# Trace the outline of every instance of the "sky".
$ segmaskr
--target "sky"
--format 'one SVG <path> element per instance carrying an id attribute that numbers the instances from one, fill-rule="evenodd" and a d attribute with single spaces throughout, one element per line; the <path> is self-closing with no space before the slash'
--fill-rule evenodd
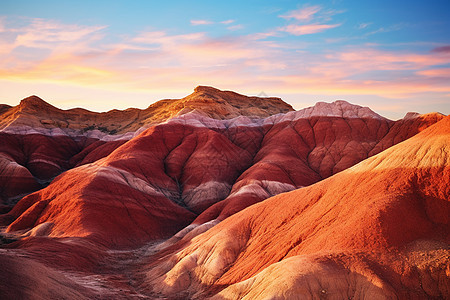
<path id="1" fill-rule="evenodd" d="M 281 98 L 298 109 L 314 105 L 318 101 L 344 100 L 367 107 L 390 119 L 400 119 L 409 111 L 424 113 L 435 111 L 450 115 L 450 0 L 347 1 L 343 0 L 313 1 L 268 1 L 264 0 L 238 1 L 100 1 L 0 0 L 0 103 L 17 105 L 21 99 L 35 94 L 52 104 L 63 109 L 81 107 L 96 111 L 133 107 L 144 108 L 161 99 L 187 97 L 197 85 L 207 85 L 248 95 L 264 94 Z"/>

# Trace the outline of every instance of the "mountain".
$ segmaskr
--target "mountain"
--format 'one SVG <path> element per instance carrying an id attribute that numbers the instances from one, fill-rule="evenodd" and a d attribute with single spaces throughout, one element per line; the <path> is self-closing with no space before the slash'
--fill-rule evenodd
<path id="1" fill-rule="evenodd" d="M 297 111 L 277 98 L 249 97 L 208 87 L 197 87 L 192 95 L 178 100 L 163 100 L 151 106 L 154 113 L 131 120 L 126 118 L 139 110 L 114 111 L 100 114 L 77 109 L 62 111 L 36 97 L 28 98 L 16 107 L 0 107 L 6 124 L 0 133 L 0 194 L 6 207 L 0 221 L 2 227 L 0 257 L 0 299 L 16 294 L 23 298 L 43 298 L 39 294 L 72 299 L 107 298 L 198 298 L 235 299 L 327 297 L 418 298 L 448 296 L 446 265 L 448 261 L 448 164 L 449 118 L 439 114 L 409 114 L 399 121 L 388 120 L 369 109 L 340 100 L 332 103 L 319 102 L 315 106 Z M 37 289 L 26 287 L 19 278 L 27 278 Z"/>

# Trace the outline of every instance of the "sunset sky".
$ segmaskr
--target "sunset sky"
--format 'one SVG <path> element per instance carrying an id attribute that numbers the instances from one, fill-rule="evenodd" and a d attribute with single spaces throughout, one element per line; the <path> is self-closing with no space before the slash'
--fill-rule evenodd
<path id="1" fill-rule="evenodd" d="M 370 107 L 377 112 L 392 119 L 402 118 L 408 110 L 423 113 L 434 111 L 450 114 L 450 0 L 404 1 L 347 1 L 343 0 L 317 1 L 111 1 L 44 1 L 2 0 L 0 6 L 0 102 L 16 106 L 21 99 L 34 94 L 60 108 L 82 107 L 96 111 L 133 107 L 144 108 L 161 98 L 178 98 L 190 94 L 197 85 L 208 85 L 249 95 L 265 94 L 280 97 L 298 109 L 312 105 L 316 102 L 343 99 L 352 103 Z"/>

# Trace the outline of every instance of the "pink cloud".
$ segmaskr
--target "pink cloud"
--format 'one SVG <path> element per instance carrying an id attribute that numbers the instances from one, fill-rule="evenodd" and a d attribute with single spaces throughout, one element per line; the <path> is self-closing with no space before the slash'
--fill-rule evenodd
<path id="1" fill-rule="evenodd" d="M 445 54 L 450 53 L 450 45 L 448 45 L 446 46 L 437 47 L 431 50 L 433 51 L 431 52 L 436 53 L 443 53 Z"/>
<path id="2" fill-rule="evenodd" d="M 250 39 L 255 40 L 262 40 L 266 39 L 270 37 L 275 37 L 280 35 L 279 31 L 274 30 L 267 32 L 262 32 L 253 34 L 246 36 Z"/>
<path id="3" fill-rule="evenodd" d="M 240 30 L 244 28 L 244 26 L 240 24 L 236 24 L 238 25 L 228 26 L 227 29 L 233 31 Z"/>
<path id="4" fill-rule="evenodd" d="M 278 90 L 282 93 L 295 93 L 300 91 L 307 94 L 344 95 L 373 95 L 390 98 L 405 98 L 415 94 L 426 93 L 446 93 L 450 92 L 450 86 L 444 86 L 436 84 L 432 81 L 414 80 L 395 80 L 389 81 L 363 80 L 335 79 L 317 76 L 306 75 L 288 75 L 284 76 L 265 76 L 262 80 L 277 82 L 271 85 L 273 90 Z"/>
<path id="5" fill-rule="evenodd" d="M 227 25 L 231 24 L 235 22 L 235 20 L 231 19 L 223 21 L 222 21 L 219 23 Z"/>
<path id="6" fill-rule="evenodd" d="M 214 22 L 206 20 L 192 20 L 190 21 L 191 25 L 195 26 L 202 25 L 209 25 L 214 23 Z"/>
<path id="7" fill-rule="evenodd" d="M 146 32 L 142 33 L 131 41 L 141 43 L 151 43 L 168 44 L 172 44 L 173 42 L 192 41 L 202 40 L 205 36 L 205 34 L 200 32 L 199 33 L 195 33 L 175 35 L 169 35 L 162 31 L 154 31 L 150 32 Z"/>
<path id="8" fill-rule="evenodd" d="M 245 62 L 245 65 L 258 68 L 261 70 L 267 71 L 282 70 L 287 68 L 287 66 L 284 62 L 280 61 L 276 61 L 265 59 L 250 59 Z"/>
<path id="9" fill-rule="evenodd" d="M 199 19 L 201 20 L 192 20 L 190 21 L 191 25 L 196 26 L 201 25 L 205 25 L 218 24 L 229 25 L 235 22 L 235 20 L 231 19 L 226 20 L 218 22 L 215 22 L 207 20 Z"/>
<path id="10" fill-rule="evenodd" d="M 311 34 L 322 32 L 329 29 L 335 28 L 341 25 L 342 24 L 319 24 L 299 25 L 292 24 L 284 27 L 279 28 L 280 31 L 288 32 L 289 33 L 297 36 Z"/>
<path id="11" fill-rule="evenodd" d="M 255 45 L 259 43 L 250 42 L 244 39 L 236 38 L 206 38 L 197 43 L 188 43 L 180 44 L 178 48 L 175 51 L 179 57 L 183 57 L 187 61 L 194 62 L 204 65 L 221 63 L 222 64 L 235 63 L 239 60 L 246 60 L 252 58 L 257 58 L 266 56 L 270 50 L 265 47 L 257 46 Z"/>
<path id="12" fill-rule="evenodd" d="M 441 78 L 448 78 L 449 71 L 438 67 L 450 63 L 450 57 L 433 52 L 421 53 L 381 50 L 374 45 L 355 48 L 335 49 L 331 52 L 319 53 L 308 52 L 307 45 L 302 47 L 278 41 L 271 41 L 264 38 L 281 34 L 277 31 L 252 35 L 220 37 L 210 37 L 205 31 L 183 34 L 170 34 L 164 31 L 149 31 L 121 39 L 112 44 L 102 43 L 101 26 L 85 27 L 37 21 L 25 28 L 8 28 L 6 24 L 4 29 L 12 34 L 24 36 L 22 43 L 46 47 L 44 55 L 32 48 L 28 54 L 34 57 L 32 61 L 26 61 L 14 55 L 19 44 L 15 39 L 2 41 L 0 52 L 0 79 L 18 82 L 49 82 L 56 85 L 67 84 L 74 86 L 102 88 L 109 90 L 148 92 L 155 90 L 190 89 L 197 84 L 207 84 L 230 89 L 257 90 L 265 89 L 273 93 L 300 93 L 338 95 L 344 94 L 375 95 L 386 97 L 402 97 L 425 92 L 450 93 L 450 84 Z M 306 25 L 292 25 L 296 34 L 307 34 L 319 32 L 339 25 L 310 24 Z M 376 78 L 371 75 L 372 70 L 377 72 Z"/>
<path id="13" fill-rule="evenodd" d="M 450 58 L 443 56 L 438 56 L 430 54 L 420 54 L 403 52 L 383 51 L 372 48 L 365 48 L 348 51 L 336 52 L 325 56 L 332 63 L 329 67 L 346 69 L 350 71 L 389 70 L 393 71 L 398 70 L 411 70 L 420 69 L 435 65 L 450 63 Z"/>
<path id="14" fill-rule="evenodd" d="M 15 33 L 15 46 L 22 46 L 42 48 L 53 48 L 57 45 L 67 43 L 82 42 L 88 40 L 90 41 L 101 38 L 100 31 L 106 28 L 106 26 L 84 26 L 69 24 L 63 24 L 53 21 L 41 19 L 31 19 L 30 24 L 24 27 L 10 29 L 9 32 Z"/>
<path id="15" fill-rule="evenodd" d="M 295 19 L 299 21 L 309 21 L 313 19 L 314 15 L 318 13 L 321 9 L 321 7 L 319 6 L 309 6 L 307 7 L 292 11 L 285 15 L 281 15 L 280 17 L 286 19 Z"/>

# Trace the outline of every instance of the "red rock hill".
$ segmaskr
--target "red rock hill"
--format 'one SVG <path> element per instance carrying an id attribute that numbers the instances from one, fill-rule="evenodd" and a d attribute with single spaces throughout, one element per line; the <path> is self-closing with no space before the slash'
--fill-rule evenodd
<path id="1" fill-rule="evenodd" d="M 449 269 L 450 215 L 450 118 L 447 117 L 416 136 L 325 180 L 311 186 L 276 196 L 235 214 L 206 232 L 194 238 L 186 245 L 150 260 L 143 274 L 143 283 L 150 292 L 161 293 L 168 297 L 202 297 L 219 293 L 212 299 L 256 299 L 277 298 L 298 299 L 330 297 L 334 299 L 364 298 L 389 299 L 393 298 L 408 299 L 445 298 L 449 296 Z"/>
<path id="2" fill-rule="evenodd" d="M 0 194 L 4 202 L 12 204 L 15 199 L 22 198 L 9 213 L 0 216 L 3 231 L 0 243 L 14 242 L 0 248 L 0 298 L 25 298 L 54 297 L 75 299 L 94 298 L 162 298 L 177 299 L 213 297 L 217 299 L 300 298 L 396 298 L 405 299 L 448 298 L 449 292 L 449 148 L 449 118 L 439 114 L 409 115 L 395 122 L 384 118 L 367 108 L 341 101 L 322 103 L 296 112 L 279 99 L 249 97 L 200 86 L 191 96 L 178 100 L 163 100 L 145 110 L 113 111 L 101 114 L 78 109 L 62 111 L 33 96 L 16 107 L 1 106 L 0 112 L 4 117 L 0 134 Z"/>
<path id="3" fill-rule="evenodd" d="M 44 224 L 48 230 L 39 233 L 55 237 L 88 237 L 112 246 L 137 245 L 147 241 L 169 237 L 192 222 L 194 227 L 209 221 L 218 222 L 248 206 L 277 194 L 313 184 L 353 165 L 376 153 L 376 148 L 392 146 L 395 141 L 385 138 L 396 123 L 383 118 L 364 108 L 340 102 L 320 106 L 319 112 L 300 111 L 262 119 L 250 119 L 243 117 L 230 120 L 216 120 L 194 114 L 185 115 L 166 123 L 151 127 L 138 136 L 120 146 L 106 157 L 70 170 L 57 177 L 48 187 L 21 200 L 8 215 L 3 217 L 3 223 L 11 222 L 7 231 L 28 230 Z M 438 118 L 419 117 L 414 120 L 416 127 L 408 127 L 408 134 L 412 135 Z M 352 108 L 353 113 L 342 118 L 342 105 Z M 357 117 L 359 110 L 363 110 L 364 118 Z"/>

